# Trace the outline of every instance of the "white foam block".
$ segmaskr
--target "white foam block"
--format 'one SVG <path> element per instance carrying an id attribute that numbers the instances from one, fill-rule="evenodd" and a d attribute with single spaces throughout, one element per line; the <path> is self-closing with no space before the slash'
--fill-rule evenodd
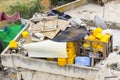
<path id="1" fill-rule="evenodd" d="M 49 40 L 44 40 L 46 41 L 38 42 L 37 42 L 26 44 L 23 45 L 24 49 L 26 49 L 28 52 L 28 56 L 31 57 L 36 57 L 51 58 L 67 58 L 66 43 L 67 42 L 56 42 Z"/>

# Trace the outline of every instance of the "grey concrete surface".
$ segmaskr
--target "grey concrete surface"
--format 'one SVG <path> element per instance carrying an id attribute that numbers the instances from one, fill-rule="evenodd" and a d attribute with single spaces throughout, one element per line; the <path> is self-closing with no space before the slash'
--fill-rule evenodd
<path id="1" fill-rule="evenodd" d="M 116 30 L 112 29 L 111 32 L 112 30 L 111 34 L 113 35 L 113 47 L 118 46 L 120 46 L 120 30 Z"/>
<path id="2" fill-rule="evenodd" d="M 79 8 L 72 9 L 68 11 L 65 12 L 65 13 L 70 15 L 74 17 L 78 17 L 84 20 L 88 20 L 91 25 L 93 23 L 91 22 L 95 19 L 94 18 L 96 15 L 102 18 L 106 23 L 111 25 L 113 27 L 111 28 L 116 28 L 116 27 L 120 29 L 120 9 L 119 11 L 120 5 L 120 0 L 112 0 L 108 2 L 105 4 L 106 5 L 102 7 L 102 6 L 92 3 L 87 4 L 83 6 L 77 7 Z"/>
<path id="3" fill-rule="evenodd" d="M 120 5 L 120 0 L 114 0 L 112 1 L 111 1 L 105 4 L 105 6 L 103 7 L 99 5 L 91 3 L 87 4 L 83 6 L 77 7 L 79 8 L 72 9 L 68 11 L 64 12 L 67 14 L 72 16 L 73 17 L 77 17 L 82 19 L 85 20 L 88 25 L 94 24 L 93 19 L 94 21 L 94 18 L 96 15 L 100 17 L 106 22 L 108 22 L 106 23 L 110 25 L 109 29 L 110 28 L 112 28 L 111 27 L 115 29 L 111 29 L 111 34 L 113 35 L 113 44 L 114 48 L 116 46 L 120 46 L 120 30 L 114 30 L 116 29 L 120 29 L 120 9 L 119 11 Z M 103 16 L 104 14 L 104 18 Z"/>

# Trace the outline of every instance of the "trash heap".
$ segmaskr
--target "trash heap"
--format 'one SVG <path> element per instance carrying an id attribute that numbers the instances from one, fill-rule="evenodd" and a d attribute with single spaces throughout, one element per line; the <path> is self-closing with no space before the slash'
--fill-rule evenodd
<path id="1" fill-rule="evenodd" d="M 96 29 L 88 30 L 87 25 L 79 18 L 73 18 L 70 16 L 56 10 L 52 10 L 45 14 L 35 13 L 35 15 L 29 20 L 27 24 L 29 24 L 27 28 L 21 34 L 21 38 L 17 41 L 11 41 L 9 47 L 10 49 L 7 51 L 11 54 L 18 54 L 23 55 L 28 57 L 45 59 L 46 60 L 50 60 L 55 61 L 57 62 L 59 66 L 64 66 L 67 64 L 73 64 L 81 66 L 94 66 L 91 64 L 95 63 L 95 59 L 101 60 L 101 56 L 103 57 L 102 59 L 105 59 L 111 51 L 110 50 L 112 43 L 110 37 L 111 39 L 111 35 L 107 33 L 103 34 L 101 33 L 103 32 L 102 28 L 98 27 Z M 98 54 L 100 55 L 96 57 L 96 54 Z M 101 43 L 104 42 L 105 44 Z"/>

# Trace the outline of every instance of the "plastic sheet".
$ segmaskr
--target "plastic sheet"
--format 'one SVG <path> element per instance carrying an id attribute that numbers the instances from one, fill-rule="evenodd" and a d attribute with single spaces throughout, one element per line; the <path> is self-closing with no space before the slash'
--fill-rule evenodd
<path id="1" fill-rule="evenodd" d="M 15 21 L 20 19 L 20 14 L 17 12 L 11 16 L 10 16 L 3 12 L 0 12 L 0 21 Z"/>
<path id="2" fill-rule="evenodd" d="M 12 25 L 14 26 L 6 27 L 5 28 L 5 29 L 0 31 L 0 39 L 3 43 L 4 47 L 6 47 L 12 39 L 14 39 L 17 34 L 22 30 L 22 25 Z"/>
<path id="3" fill-rule="evenodd" d="M 54 41 L 61 42 L 65 42 L 78 40 L 84 38 L 87 33 L 87 29 L 84 27 L 77 28 L 71 27 L 68 28 L 64 31 L 61 30 L 52 40 Z"/>

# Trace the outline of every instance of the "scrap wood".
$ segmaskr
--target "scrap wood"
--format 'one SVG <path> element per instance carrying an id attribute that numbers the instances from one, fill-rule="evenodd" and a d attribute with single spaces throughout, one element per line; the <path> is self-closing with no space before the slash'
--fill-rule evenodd
<path id="1" fill-rule="evenodd" d="M 57 25 L 52 25 L 55 24 L 55 21 L 51 20 L 53 21 L 46 21 L 45 25 L 46 23 L 46 26 L 49 26 L 49 25 L 52 26 L 57 26 L 57 28 L 55 29 L 53 28 L 52 30 L 48 31 L 42 31 L 42 28 L 44 27 L 43 23 L 44 24 L 43 22 L 39 22 L 35 24 L 33 22 L 29 23 L 32 25 L 30 25 L 31 29 L 30 33 L 31 31 L 31 33 L 40 32 L 45 36 L 49 38 L 53 39 L 57 33 L 61 30 L 65 30 L 68 25 L 69 25 L 69 21 L 62 20 L 58 19 Z M 49 29 L 50 28 L 48 28 L 48 29 Z M 46 28 L 47 28 L 47 27 L 46 27 Z"/>

